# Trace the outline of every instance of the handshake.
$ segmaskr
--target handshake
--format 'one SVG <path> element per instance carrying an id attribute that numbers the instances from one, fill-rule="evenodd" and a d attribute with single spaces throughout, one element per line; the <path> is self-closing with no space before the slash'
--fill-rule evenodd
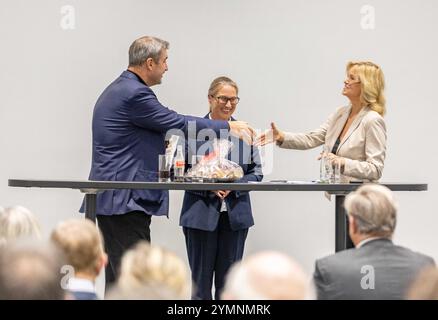
<path id="1" fill-rule="evenodd" d="M 271 129 L 266 130 L 263 134 L 257 135 L 255 131 L 247 122 L 241 121 L 229 121 L 230 131 L 231 134 L 243 140 L 248 144 L 253 145 L 257 147 L 266 145 L 274 142 L 281 143 L 284 141 L 284 132 L 280 130 L 276 127 L 275 123 L 271 123 Z"/>

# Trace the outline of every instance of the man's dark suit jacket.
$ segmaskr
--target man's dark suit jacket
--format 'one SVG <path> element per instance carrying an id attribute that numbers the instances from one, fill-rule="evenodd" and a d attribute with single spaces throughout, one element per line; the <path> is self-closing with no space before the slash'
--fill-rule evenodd
<path id="1" fill-rule="evenodd" d="M 227 121 L 214 121 L 207 119 L 181 115 L 165 107 L 160 103 L 152 90 L 135 74 L 129 71 L 124 71 L 118 78 L 107 87 L 98 99 L 94 109 L 92 125 L 93 146 L 92 151 L 92 165 L 89 180 L 98 181 L 157 181 L 158 161 L 158 154 L 165 154 L 165 134 L 172 129 L 180 129 L 186 136 L 189 121 L 196 121 L 196 131 L 209 128 L 219 135 L 219 130 L 230 130 Z M 109 190 L 97 194 L 97 204 L 96 211 L 98 215 L 115 215 L 122 214 L 132 211 L 141 211 L 151 215 L 167 215 L 169 204 L 168 191 L 160 190 L 145 190 Z"/>

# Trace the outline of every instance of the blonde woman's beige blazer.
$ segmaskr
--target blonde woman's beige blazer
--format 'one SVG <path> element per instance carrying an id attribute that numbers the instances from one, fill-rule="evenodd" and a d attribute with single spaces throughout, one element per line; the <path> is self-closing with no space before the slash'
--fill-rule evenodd
<path id="1" fill-rule="evenodd" d="M 364 107 L 359 113 L 340 142 L 336 155 L 345 158 L 345 166 L 343 174 L 346 181 L 352 180 L 379 181 L 383 171 L 386 152 L 386 126 L 382 116 L 368 107 Z M 337 109 L 328 119 L 324 124 L 317 129 L 307 134 L 301 133 L 285 133 L 285 139 L 279 146 L 283 148 L 304 150 L 314 148 L 324 144 L 327 150 L 331 151 L 337 139 L 341 133 L 344 127 L 351 110 L 351 106 L 347 106 Z"/>

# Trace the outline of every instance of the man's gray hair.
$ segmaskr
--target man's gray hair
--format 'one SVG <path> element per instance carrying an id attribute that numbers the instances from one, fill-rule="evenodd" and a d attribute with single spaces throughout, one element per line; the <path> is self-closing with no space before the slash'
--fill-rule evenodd
<path id="1" fill-rule="evenodd" d="M 391 237 L 395 229 L 396 223 L 397 205 L 392 192 L 386 187 L 375 184 L 366 184 L 347 196 L 344 205 L 348 214 L 354 218 L 359 232 L 363 234 L 369 234 L 377 236 Z"/>
<path id="2" fill-rule="evenodd" d="M 131 45 L 129 49 L 129 66 L 139 66 L 143 64 L 148 58 L 152 58 L 157 64 L 163 49 L 169 49 L 169 43 L 156 37 L 145 36 L 135 40 Z"/>

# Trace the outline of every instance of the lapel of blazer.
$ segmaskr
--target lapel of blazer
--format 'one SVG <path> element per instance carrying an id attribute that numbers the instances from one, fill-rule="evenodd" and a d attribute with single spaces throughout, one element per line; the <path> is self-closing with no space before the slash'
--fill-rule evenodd
<path id="1" fill-rule="evenodd" d="M 329 147 L 330 153 L 337 139 L 341 133 L 346 122 L 351 109 L 351 107 L 344 109 L 344 112 L 341 113 L 337 115 L 336 119 L 333 120 L 334 125 L 333 134 L 330 135 L 330 141 L 327 141 L 327 146 Z"/>
<path id="2" fill-rule="evenodd" d="M 349 129 L 341 141 L 338 147 L 338 152 L 342 146 L 349 138 L 352 134 L 359 126 L 362 121 L 363 118 L 368 111 L 370 109 L 367 107 L 363 107 L 362 109 L 356 117 L 352 124 L 351 124 Z M 349 113 L 348 111 L 347 116 L 348 118 Z M 350 107 L 349 112 L 351 109 Z"/>

